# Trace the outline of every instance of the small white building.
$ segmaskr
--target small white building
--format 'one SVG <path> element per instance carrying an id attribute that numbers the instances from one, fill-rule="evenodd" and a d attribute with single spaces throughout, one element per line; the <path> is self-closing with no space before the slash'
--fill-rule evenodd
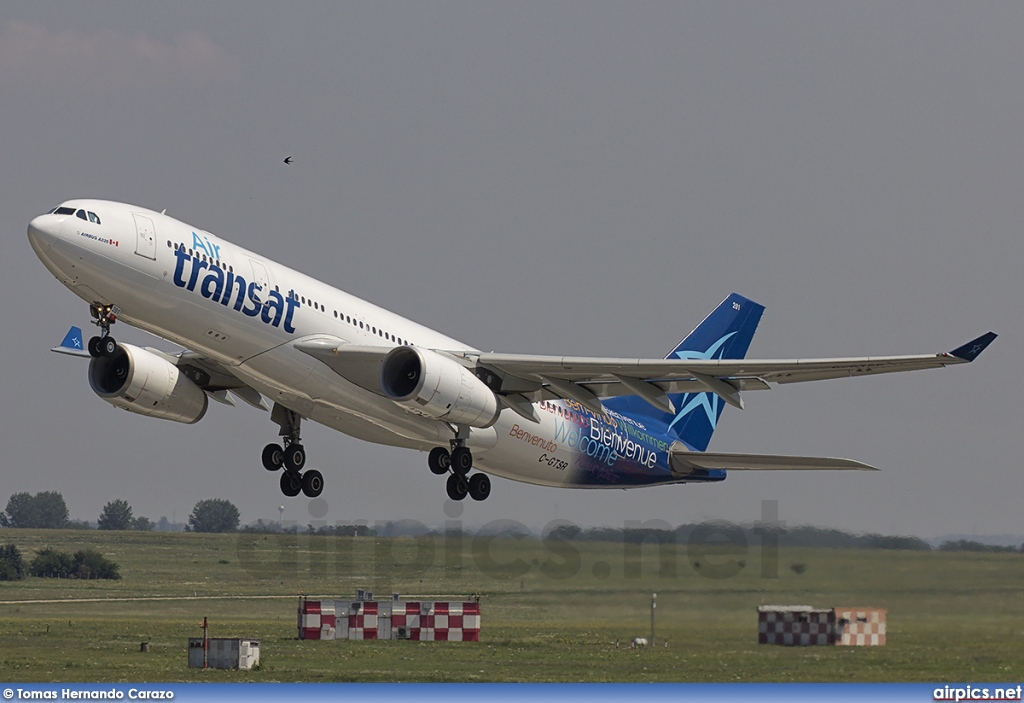
<path id="1" fill-rule="evenodd" d="M 210 638 L 206 641 L 208 646 L 204 652 L 204 638 L 189 638 L 188 645 L 188 668 L 204 668 L 204 658 L 207 663 L 207 668 L 242 670 L 248 670 L 259 667 L 260 661 L 260 640 L 221 638 Z"/>

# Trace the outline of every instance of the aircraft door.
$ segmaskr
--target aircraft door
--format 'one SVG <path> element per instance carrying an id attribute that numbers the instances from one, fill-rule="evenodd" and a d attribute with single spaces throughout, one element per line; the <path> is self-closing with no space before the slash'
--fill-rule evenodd
<path id="1" fill-rule="evenodd" d="M 152 260 L 156 260 L 156 251 L 155 228 L 151 219 L 143 215 L 133 213 L 133 217 L 135 222 L 137 233 L 137 241 L 136 254 Z"/>
<path id="2" fill-rule="evenodd" d="M 250 260 L 253 272 L 253 281 L 259 285 L 265 291 L 270 288 L 270 282 L 267 268 L 261 263 L 251 259 Z"/>

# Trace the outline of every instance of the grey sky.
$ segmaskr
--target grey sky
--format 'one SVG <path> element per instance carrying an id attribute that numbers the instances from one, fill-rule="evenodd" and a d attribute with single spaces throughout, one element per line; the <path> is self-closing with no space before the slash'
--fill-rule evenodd
<path id="1" fill-rule="evenodd" d="M 86 327 L 88 307 L 51 277 L 31 251 L 24 231 L 31 217 L 71 197 L 101 197 L 159 209 L 488 351 L 661 357 L 733 289 L 768 306 L 750 356 L 791 357 L 944 352 L 992 328 L 1001 338 L 971 367 L 779 388 L 746 396 L 747 410 L 725 410 L 712 450 L 844 456 L 881 466 L 882 474 L 733 474 L 722 485 L 602 492 L 541 488 L 496 479 L 487 504 L 466 503 L 462 518 L 471 525 L 502 517 L 538 527 L 557 517 L 588 525 L 644 520 L 758 519 L 761 499 L 778 499 L 781 520 L 857 530 L 936 535 L 1022 533 L 1022 374 L 1011 365 L 1022 349 L 1021 223 L 1024 212 L 1024 7 L 1019 3 L 896 3 L 304 2 L 46 3 L 7 0 L 0 11 L 0 196 L 9 246 L 0 261 L 4 347 L 0 501 L 15 491 L 61 490 L 75 518 L 95 519 L 108 499 L 125 497 L 140 515 L 185 518 L 197 499 L 230 498 L 248 521 L 262 518 L 310 521 L 307 499 L 284 500 L 258 457 L 277 427 L 253 408 L 214 406 L 200 424 L 188 427 L 119 412 L 90 393 L 83 363 L 47 352 L 73 322 Z M 371 445 L 308 423 L 303 435 L 312 463 L 326 475 L 327 522 L 413 518 L 433 525 L 444 521 L 444 481 L 430 474 L 423 454 Z M 174 348 L 119 324 L 117 339 Z"/>

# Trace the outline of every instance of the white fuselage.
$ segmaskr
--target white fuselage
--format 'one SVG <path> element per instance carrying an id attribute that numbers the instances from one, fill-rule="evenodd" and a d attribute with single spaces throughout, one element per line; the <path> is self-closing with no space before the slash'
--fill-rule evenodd
<path id="1" fill-rule="evenodd" d="M 413 414 L 390 399 L 349 382 L 320 361 L 294 347 L 294 343 L 328 335 L 356 345 L 390 348 L 402 345 L 457 352 L 476 351 L 469 346 L 166 215 L 135 206 L 99 200 L 73 200 L 63 206 L 96 214 L 99 223 L 70 214 L 46 214 L 34 219 L 28 235 L 39 258 L 58 279 L 85 301 L 119 306 L 119 319 L 218 362 L 250 387 L 308 419 L 368 441 L 423 450 L 447 444 L 454 436 L 450 424 Z M 582 474 L 595 471 L 594 462 L 580 467 L 577 437 L 567 442 L 570 410 L 550 403 L 540 403 L 538 425 L 505 409 L 489 429 L 473 429 L 468 440 L 477 467 L 498 476 L 544 485 L 597 487 Z M 229 279 L 245 280 L 230 291 L 202 281 L 216 267 Z M 256 284 L 265 306 L 276 300 L 274 310 L 259 308 L 260 301 L 245 300 L 242 286 Z M 576 417 L 579 432 L 587 432 L 587 418 Z"/>

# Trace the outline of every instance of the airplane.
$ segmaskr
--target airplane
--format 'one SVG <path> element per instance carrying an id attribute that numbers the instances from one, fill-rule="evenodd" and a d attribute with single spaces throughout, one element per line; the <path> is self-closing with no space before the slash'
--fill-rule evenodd
<path id="1" fill-rule="evenodd" d="M 729 470 L 878 470 L 850 459 L 707 452 L 725 405 L 743 408 L 742 393 L 781 384 L 951 366 L 972 361 L 997 337 L 992 331 L 947 353 L 827 359 L 757 360 L 744 358 L 765 307 L 733 292 L 662 359 L 569 357 L 483 352 L 169 216 L 129 204 L 92 199 L 67 201 L 30 221 L 27 235 L 38 258 L 59 281 L 87 303 L 98 333 L 86 343 L 80 328 L 74 326 L 55 351 L 89 358 L 88 381 L 93 392 L 112 405 L 141 415 L 194 424 L 205 416 L 210 400 L 234 406 L 237 399 L 269 413 L 282 441 L 269 443 L 262 451 L 263 468 L 280 474 L 280 489 L 285 496 L 318 497 L 325 488 L 321 471 L 309 468 L 301 437 L 302 420 L 313 421 L 366 441 L 428 452 L 427 466 L 435 475 L 447 475 L 446 493 L 453 500 L 485 500 L 492 490 L 489 475 L 545 486 L 581 488 L 620 488 L 723 481 Z M 119 320 L 184 348 L 174 354 L 115 341 L 110 329 Z"/>

